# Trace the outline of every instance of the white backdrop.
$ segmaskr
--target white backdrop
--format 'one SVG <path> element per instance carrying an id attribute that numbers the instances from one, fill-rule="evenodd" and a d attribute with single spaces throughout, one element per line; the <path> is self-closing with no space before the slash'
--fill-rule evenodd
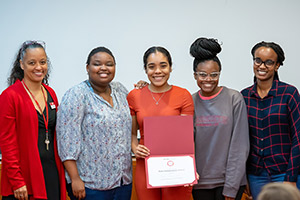
<path id="1" fill-rule="evenodd" d="M 99 46 L 106 46 L 114 53 L 117 63 L 117 68 L 115 80 L 124 84 L 128 90 L 132 89 L 134 83 L 141 79 L 147 79 L 143 69 L 142 57 L 147 48 L 154 45 L 160 45 L 165 47 L 170 51 L 174 63 L 170 83 L 186 88 L 192 93 L 196 92 L 198 88 L 193 78 L 192 64 L 193 60 L 189 53 L 190 44 L 198 37 L 210 37 L 217 38 L 222 44 L 223 49 L 219 56 L 223 67 L 220 84 L 239 90 L 251 85 L 253 79 L 251 49 L 258 41 L 273 41 L 281 45 L 286 54 L 286 60 L 279 72 L 280 79 L 300 88 L 299 68 L 300 26 L 300 0 L 164 0 L 48 0 L 0 0 L 0 93 L 8 86 L 6 82 L 16 53 L 22 42 L 26 40 L 42 40 L 46 42 L 46 51 L 52 63 L 52 68 L 50 76 L 50 86 L 54 88 L 60 100 L 66 90 L 76 84 L 86 79 L 85 62 L 88 55 L 92 48 Z"/>

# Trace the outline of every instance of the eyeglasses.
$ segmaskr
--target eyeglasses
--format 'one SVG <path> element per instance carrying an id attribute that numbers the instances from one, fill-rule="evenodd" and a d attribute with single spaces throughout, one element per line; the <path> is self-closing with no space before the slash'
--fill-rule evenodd
<path id="1" fill-rule="evenodd" d="M 27 40 L 29 41 L 25 41 L 22 45 L 20 50 L 21 54 L 20 56 L 21 60 L 22 60 L 25 54 L 25 50 L 28 48 L 38 48 L 36 47 L 43 48 L 45 51 L 45 46 L 46 46 L 44 41 L 36 40 L 38 41 L 32 40 Z"/>
<path id="2" fill-rule="evenodd" d="M 260 66 L 263 64 L 267 67 L 273 67 L 276 62 L 272 60 L 269 59 L 265 61 L 262 61 L 261 58 L 253 58 L 254 64 L 255 65 L 259 67 Z"/>
<path id="3" fill-rule="evenodd" d="M 218 80 L 220 73 L 221 72 L 213 72 L 209 74 L 205 72 L 194 72 L 194 74 L 196 77 L 197 75 L 199 79 L 201 80 L 205 80 L 209 77 L 208 76 L 212 79 L 210 80 Z"/>
<path id="4" fill-rule="evenodd" d="M 29 41 L 25 41 L 22 45 L 23 46 L 21 47 L 26 49 L 28 46 L 35 45 L 43 47 L 45 50 L 45 46 L 46 46 L 44 41 L 38 40 L 27 40 Z"/>

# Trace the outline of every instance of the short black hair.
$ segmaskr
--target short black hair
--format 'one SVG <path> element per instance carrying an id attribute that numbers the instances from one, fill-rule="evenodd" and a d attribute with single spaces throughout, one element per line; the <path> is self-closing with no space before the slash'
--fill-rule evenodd
<path id="1" fill-rule="evenodd" d="M 86 62 L 87 66 L 88 65 L 90 64 L 91 58 L 92 56 L 99 52 L 104 52 L 110 55 L 110 57 L 111 55 L 116 65 L 116 63 L 115 58 L 112 53 L 108 48 L 101 46 L 99 47 L 94 48 L 89 54 Z"/>

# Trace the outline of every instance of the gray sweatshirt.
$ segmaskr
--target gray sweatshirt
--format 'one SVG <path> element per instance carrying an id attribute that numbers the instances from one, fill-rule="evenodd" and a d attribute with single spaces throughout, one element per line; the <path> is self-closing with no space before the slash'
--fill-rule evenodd
<path id="1" fill-rule="evenodd" d="M 225 196 L 236 198 L 235 197 L 240 186 L 247 184 L 246 177 L 246 162 L 249 151 L 249 131 L 246 106 L 243 97 L 238 91 L 224 87 L 218 95 L 213 98 L 207 99 L 201 99 L 198 92 L 193 94 L 194 106 L 195 106 L 194 123 L 195 151 L 196 163 L 197 171 L 200 177 L 198 183 L 194 187 L 194 189 L 210 189 L 224 185 L 223 194 Z"/>

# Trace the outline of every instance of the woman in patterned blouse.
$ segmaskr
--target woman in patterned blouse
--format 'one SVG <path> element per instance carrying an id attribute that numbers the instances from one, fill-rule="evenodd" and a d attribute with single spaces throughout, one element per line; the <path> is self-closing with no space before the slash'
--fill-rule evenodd
<path id="1" fill-rule="evenodd" d="M 129 200 L 131 196 L 132 175 L 131 172 L 131 125 L 132 125 L 129 107 L 126 98 L 128 92 L 124 86 L 118 82 L 111 82 L 115 75 L 115 59 L 111 51 L 104 47 L 99 47 L 92 50 L 88 56 L 86 68 L 88 75 L 88 79 L 73 87 L 65 93 L 58 111 L 57 130 L 58 149 L 59 153 L 67 172 L 68 192 L 71 199 L 116 199 Z"/>

